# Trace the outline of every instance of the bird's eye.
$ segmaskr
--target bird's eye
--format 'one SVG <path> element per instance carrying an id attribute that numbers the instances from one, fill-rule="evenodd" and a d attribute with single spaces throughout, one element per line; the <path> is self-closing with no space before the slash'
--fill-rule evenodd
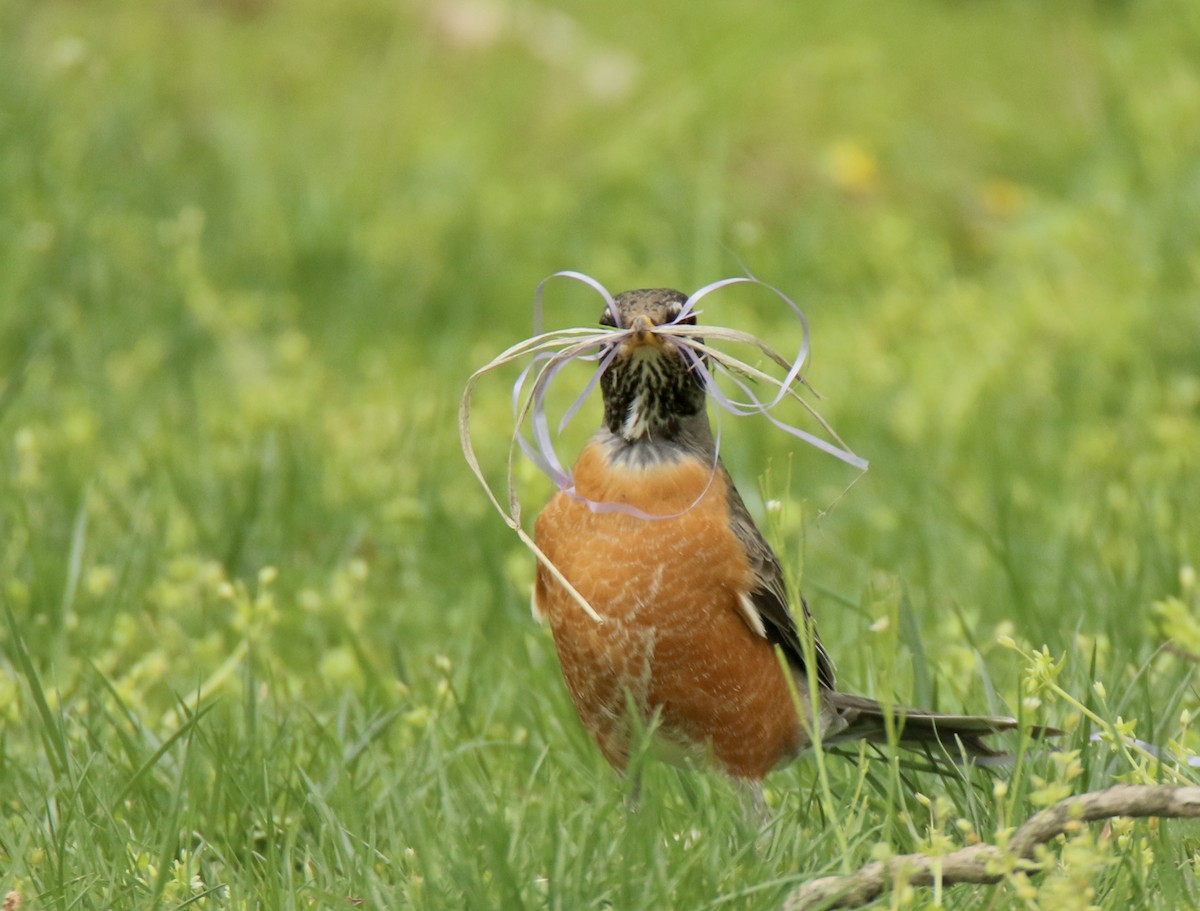
<path id="1" fill-rule="evenodd" d="M 679 321 L 679 325 L 696 325 L 697 321 L 694 312 L 688 314 L 685 318 Z M 673 322 L 677 320 L 682 310 L 682 306 L 674 306 L 671 310 L 669 319 Z"/>
<path id="2" fill-rule="evenodd" d="M 599 325 L 609 327 L 615 328 L 617 324 L 612 308 L 606 307 L 599 321 Z"/>

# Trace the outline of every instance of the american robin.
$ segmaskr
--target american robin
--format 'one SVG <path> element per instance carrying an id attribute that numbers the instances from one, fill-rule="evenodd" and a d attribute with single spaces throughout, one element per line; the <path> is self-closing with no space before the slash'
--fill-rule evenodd
<path id="1" fill-rule="evenodd" d="M 604 405 L 603 424 L 583 449 L 573 470 L 574 490 L 557 492 L 536 520 L 535 539 L 543 553 L 603 620 L 597 624 L 546 566 L 538 563 L 533 610 L 549 622 L 567 687 L 582 721 L 609 762 L 618 770 L 626 768 L 634 730 L 654 720 L 654 743 L 667 760 L 708 759 L 733 777 L 755 783 L 811 746 L 816 725 L 825 745 L 858 738 L 884 740 L 890 723 L 904 746 L 940 745 L 952 755 L 995 756 L 981 736 L 1017 727 L 1013 718 L 939 714 L 910 708 L 890 707 L 836 690 L 834 665 L 818 639 L 807 604 L 801 599 L 801 613 L 811 641 L 807 648 L 789 606 L 779 561 L 755 524 L 716 451 L 707 413 L 705 385 L 674 339 L 654 329 L 678 319 L 688 296 L 669 288 L 622 292 L 600 322 L 627 330 L 600 379 Z"/>

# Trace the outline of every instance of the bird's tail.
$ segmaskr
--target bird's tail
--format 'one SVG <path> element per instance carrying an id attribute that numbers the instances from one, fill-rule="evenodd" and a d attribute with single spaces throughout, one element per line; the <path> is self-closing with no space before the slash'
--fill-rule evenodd
<path id="1" fill-rule="evenodd" d="M 897 744 L 905 748 L 925 752 L 936 751 L 956 760 L 963 758 L 985 765 L 1004 761 L 1007 754 L 990 746 L 984 739 L 989 735 L 1017 729 L 1019 724 L 1015 718 L 1004 716 L 986 716 L 947 714 L 896 705 L 887 706 L 865 697 L 835 692 L 830 694 L 832 708 L 844 725 L 833 729 L 823 736 L 823 744 L 832 745 L 855 740 L 883 743 L 890 741 L 889 728 L 893 729 Z M 1050 727 L 1032 726 L 1028 729 L 1031 736 L 1038 738 L 1061 735 L 1062 731 Z"/>

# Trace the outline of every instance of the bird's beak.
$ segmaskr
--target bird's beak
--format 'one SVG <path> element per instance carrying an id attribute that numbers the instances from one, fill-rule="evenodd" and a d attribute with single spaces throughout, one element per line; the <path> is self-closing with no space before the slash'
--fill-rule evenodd
<path id="1" fill-rule="evenodd" d="M 655 326 L 647 316 L 641 314 L 634 319 L 630 329 L 632 334 L 631 338 L 633 346 L 650 345 L 661 348 L 663 340 L 654 331 Z"/>

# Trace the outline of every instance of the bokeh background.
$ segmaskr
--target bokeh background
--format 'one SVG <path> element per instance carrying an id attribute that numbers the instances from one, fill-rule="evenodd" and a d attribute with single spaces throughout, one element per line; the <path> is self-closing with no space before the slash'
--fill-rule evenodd
<path id="1" fill-rule="evenodd" d="M 469 373 L 529 332 L 534 285 L 557 269 L 582 269 L 610 287 L 697 286 L 747 269 L 791 294 L 810 318 L 821 413 L 872 467 L 864 477 L 755 420 L 725 420 L 723 452 L 743 491 L 785 505 L 770 521 L 772 538 L 805 589 L 847 687 L 944 708 L 1017 711 L 1088 734 L 1078 706 L 1022 686 L 1030 647 L 1048 646 L 1067 692 L 1106 718 L 1137 718 L 1139 737 L 1186 741 L 1200 626 L 1194 567 L 1200 550 L 1200 9 L 1190 0 L 1023 2 L 568 4 L 490 0 L 0 1 L 0 591 L 7 618 L 0 626 L 0 883 L 50 907 L 305 905 L 366 896 L 379 907 L 642 907 L 773 906 L 789 881 L 880 841 L 912 847 L 902 812 L 853 841 L 830 842 L 806 803 L 808 843 L 729 867 L 687 820 L 737 802 L 716 778 L 663 776 L 658 808 L 684 836 L 666 842 L 620 812 L 620 789 L 573 722 L 547 636 L 527 615 L 531 560 L 471 479 L 459 450 L 456 410 Z M 770 294 L 739 288 L 711 303 L 712 318 L 796 349 L 799 326 Z M 491 477 L 500 481 L 512 427 L 507 382 L 500 376 L 475 399 L 474 438 Z M 1117 907 L 1138 889 L 1188 897 L 1174 871 L 1192 849 L 1177 844 L 1100 896 Z M 560 282 L 547 291 L 551 325 L 592 325 L 599 298 Z M 806 769 L 783 773 L 772 800 L 784 813 L 813 783 Z M 531 515 L 549 484 L 520 469 Z M 1074 787 L 1130 771 L 1093 762 Z"/>

